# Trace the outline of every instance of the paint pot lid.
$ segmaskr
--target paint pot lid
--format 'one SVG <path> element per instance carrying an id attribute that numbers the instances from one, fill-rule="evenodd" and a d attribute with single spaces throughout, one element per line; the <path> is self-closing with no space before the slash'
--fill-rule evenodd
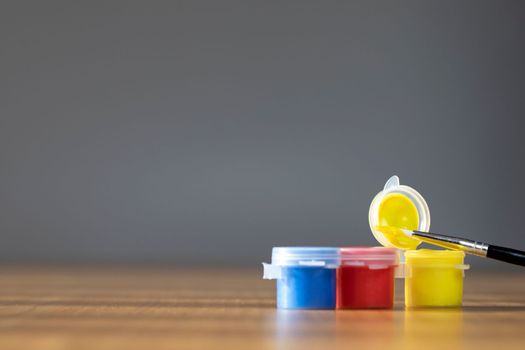
<path id="1" fill-rule="evenodd" d="M 274 247 L 272 250 L 272 265 L 283 266 L 300 266 L 337 267 L 339 264 L 339 248 L 331 247 Z"/>
<path id="2" fill-rule="evenodd" d="M 341 265 L 360 266 L 396 266 L 399 262 L 399 257 L 398 250 L 394 248 L 378 247 L 342 247 L 340 250 Z"/>
<path id="3" fill-rule="evenodd" d="M 379 213 L 383 200 L 390 198 L 394 194 L 400 194 L 413 204 L 417 212 L 418 220 L 417 227 L 401 227 L 404 225 L 397 225 L 397 227 L 402 228 L 423 231 L 429 231 L 430 227 L 430 213 L 429 208 L 425 200 L 421 194 L 411 187 L 404 185 L 400 185 L 399 177 L 395 175 L 388 179 L 384 186 L 383 190 L 378 193 L 373 199 L 369 209 L 369 224 L 372 232 L 377 241 L 386 247 L 391 247 L 405 250 L 414 249 L 422 242 L 413 238 L 407 237 L 400 242 L 396 241 L 393 242 L 386 237 L 384 233 L 377 229 L 386 223 L 380 221 Z"/>

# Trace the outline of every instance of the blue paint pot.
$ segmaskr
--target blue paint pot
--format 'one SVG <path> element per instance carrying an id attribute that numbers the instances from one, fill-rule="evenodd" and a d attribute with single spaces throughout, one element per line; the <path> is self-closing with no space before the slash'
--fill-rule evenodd
<path id="1" fill-rule="evenodd" d="M 264 279 L 277 279 L 277 307 L 291 309 L 335 309 L 336 303 L 336 270 L 339 265 L 339 249 L 327 247 L 274 247 L 272 251 L 272 264 L 264 264 Z"/>

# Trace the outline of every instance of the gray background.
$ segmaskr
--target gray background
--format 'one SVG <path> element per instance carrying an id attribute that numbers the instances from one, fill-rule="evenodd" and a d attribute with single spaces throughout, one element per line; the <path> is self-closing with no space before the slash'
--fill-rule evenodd
<path id="1" fill-rule="evenodd" d="M 130 262 L 256 265 L 268 259 L 273 245 L 377 245 L 368 227 L 367 214 L 370 201 L 393 173 L 422 193 L 430 204 L 433 231 L 453 233 L 525 249 L 523 224 L 525 189 L 524 144 L 525 82 L 525 1 L 145 1 L 141 2 L 3 1 L 0 6 L 0 260 L 6 262 Z M 470 259 L 477 266 L 504 268 L 503 264 Z"/>

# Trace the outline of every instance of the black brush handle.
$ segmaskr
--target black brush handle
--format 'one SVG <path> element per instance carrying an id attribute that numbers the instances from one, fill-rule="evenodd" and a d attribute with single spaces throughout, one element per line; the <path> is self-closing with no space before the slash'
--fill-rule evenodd
<path id="1" fill-rule="evenodd" d="M 509 263 L 518 265 L 525 266 L 525 252 L 520 250 L 492 245 L 488 245 L 486 257 L 502 261 Z"/>

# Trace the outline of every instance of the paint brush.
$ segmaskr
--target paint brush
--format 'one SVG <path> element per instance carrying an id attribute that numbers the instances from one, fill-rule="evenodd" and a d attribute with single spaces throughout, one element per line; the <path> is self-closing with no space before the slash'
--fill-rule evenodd
<path id="1" fill-rule="evenodd" d="M 435 245 L 454 250 L 460 250 L 466 253 L 483 257 L 491 258 L 497 260 L 518 265 L 525 266 L 525 251 L 493 245 L 472 240 L 463 238 L 428 232 L 424 232 L 415 230 L 399 229 L 406 235 L 424 242 Z"/>

